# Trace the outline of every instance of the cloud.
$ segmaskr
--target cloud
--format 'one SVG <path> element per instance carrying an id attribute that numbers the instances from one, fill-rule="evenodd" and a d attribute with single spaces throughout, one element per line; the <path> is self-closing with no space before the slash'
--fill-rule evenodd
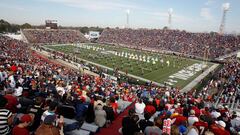
<path id="1" fill-rule="evenodd" d="M 230 6 L 230 3 L 223 3 L 222 5 L 222 9 L 225 10 L 229 10 Z"/>
<path id="2" fill-rule="evenodd" d="M 201 8 L 200 15 L 202 17 L 207 20 L 211 20 L 212 18 L 212 14 L 211 16 L 210 9 L 208 8 Z"/>
<path id="3" fill-rule="evenodd" d="M 138 7 L 134 4 L 130 2 L 124 2 L 120 0 L 46 0 L 52 2 L 59 3 L 63 4 L 67 6 L 79 8 L 87 10 L 111 10 L 128 9 L 137 9 Z"/>
<path id="4" fill-rule="evenodd" d="M 207 6 L 211 5 L 215 3 L 215 0 L 207 0 L 207 2 L 203 3 Z"/>

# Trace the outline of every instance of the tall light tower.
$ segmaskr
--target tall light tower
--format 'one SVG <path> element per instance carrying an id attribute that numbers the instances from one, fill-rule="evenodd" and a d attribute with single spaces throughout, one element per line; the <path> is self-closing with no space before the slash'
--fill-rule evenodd
<path id="1" fill-rule="evenodd" d="M 169 14 L 168 19 L 168 29 L 171 29 L 172 21 L 172 16 L 173 10 L 174 9 L 170 8 L 168 10 L 168 16 Z"/>
<path id="2" fill-rule="evenodd" d="M 126 21 L 126 28 L 129 28 L 129 18 L 130 10 L 128 8 L 126 11 L 126 18 L 127 16 Z"/>
<path id="3" fill-rule="evenodd" d="M 226 14 L 230 7 L 230 3 L 223 3 L 222 6 L 223 13 L 221 22 L 219 30 L 219 34 L 224 34 L 224 31 L 226 19 Z"/>

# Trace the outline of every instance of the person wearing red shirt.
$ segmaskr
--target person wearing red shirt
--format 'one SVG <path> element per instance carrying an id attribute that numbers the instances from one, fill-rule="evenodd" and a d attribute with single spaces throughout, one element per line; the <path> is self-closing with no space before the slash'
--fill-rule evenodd
<path id="1" fill-rule="evenodd" d="M 199 130 L 199 134 L 202 135 L 203 135 L 208 128 L 208 123 L 206 122 L 204 122 L 204 117 L 202 114 L 200 117 L 200 121 L 194 123 L 193 126 L 194 126 Z"/>
<path id="2" fill-rule="evenodd" d="M 11 66 L 11 70 L 14 72 L 16 72 L 18 67 L 14 64 Z"/>
<path id="3" fill-rule="evenodd" d="M 178 126 L 185 121 L 186 123 L 187 119 L 187 118 L 181 115 L 177 115 L 171 118 L 176 120 L 175 121 L 174 124 Z"/>
<path id="4" fill-rule="evenodd" d="M 212 124 L 210 127 L 211 131 L 216 135 L 230 135 L 230 133 L 226 130 L 225 129 L 226 125 L 225 122 L 221 121 L 217 121 L 216 124 Z"/>
<path id="5" fill-rule="evenodd" d="M 12 113 L 16 113 L 17 105 L 19 104 L 17 98 L 11 94 L 14 92 L 12 90 L 8 90 L 6 95 L 4 96 L 8 101 L 7 106 L 6 104 L 6 109 L 9 109 Z"/>
<path id="6" fill-rule="evenodd" d="M 151 116 L 155 114 L 156 110 L 155 108 L 150 101 L 149 101 L 146 106 L 144 110 L 144 112 L 146 112 L 150 114 Z"/>
<path id="7" fill-rule="evenodd" d="M 28 114 L 24 114 L 20 119 L 20 123 L 13 128 L 12 135 L 30 135 L 30 134 L 27 128 L 30 124 L 32 121 L 32 116 L 31 116 Z"/>
<path id="8" fill-rule="evenodd" d="M 118 105 L 116 102 L 114 97 L 111 97 L 110 100 L 111 107 L 113 108 L 115 115 L 119 114 L 117 113 Z"/>
<path id="9" fill-rule="evenodd" d="M 191 109 L 195 111 L 195 116 L 199 117 L 201 112 L 200 111 L 196 106 L 192 106 L 192 108 Z"/>

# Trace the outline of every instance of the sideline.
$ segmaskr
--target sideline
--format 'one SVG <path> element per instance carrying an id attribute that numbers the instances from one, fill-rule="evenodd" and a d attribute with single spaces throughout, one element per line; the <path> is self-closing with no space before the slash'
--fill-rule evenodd
<path id="1" fill-rule="evenodd" d="M 194 87 L 204 78 L 211 72 L 215 70 L 219 65 L 220 64 L 214 64 L 209 68 L 208 68 L 201 74 L 188 84 L 182 89 L 181 88 L 180 92 L 187 92 L 191 90 L 192 90 L 193 86 Z"/>
<path id="2" fill-rule="evenodd" d="M 64 66 L 69 67 L 76 70 L 80 70 L 78 69 L 80 68 L 71 63 L 64 61 L 60 59 L 53 59 L 55 60 L 51 60 L 57 62 L 63 65 Z M 31 50 L 33 50 L 37 53 L 46 57 L 49 57 L 50 56 L 48 52 L 44 51 L 45 50 L 40 51 L 32 47 L 31 46 Z M 95 73 L 85 69 L 84 68 L 83 73 L 95 76 L 99 76 L 99 75 Z"/>

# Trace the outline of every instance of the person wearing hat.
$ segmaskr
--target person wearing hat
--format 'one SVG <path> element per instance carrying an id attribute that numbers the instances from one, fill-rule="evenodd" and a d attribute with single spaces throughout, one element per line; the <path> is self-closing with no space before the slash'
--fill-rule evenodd
<path id="1" fill-rule="evenodd" d="M 24 114 L 20 119 L 20 123 L 14 127 L 12 131 L 12 135 L 30 135 L 29 130 L 27 128 L 31 123 L 32 121 L 34 116 L 32 116 L 28 114 Z"/>
<path id="2" fill-rule="evenodd" d="M 215 123 L 210 126 L 211 131 L 215 134 L 218 135 L 230 135 L 230 133 L 225 129 L 226 125 L 226 123 L 224 121 L 220 120 L 221 121 L 216 121 Z"/>
<path id="3" fill-rule="evenodd" d="M 192 126 L 194 123 L 199 121 L 198 117 L 195 116 L 195 111 L 194 110 L 190 110 L 190 116 L 188 118 L 188 122 L 189 126 Z"/>

